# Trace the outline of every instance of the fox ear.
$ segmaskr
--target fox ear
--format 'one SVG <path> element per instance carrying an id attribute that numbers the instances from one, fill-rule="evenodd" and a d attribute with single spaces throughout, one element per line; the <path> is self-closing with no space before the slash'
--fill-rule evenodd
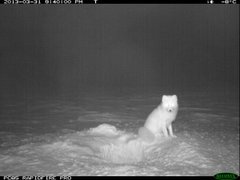
<path id="1" fill-rule="evenodd" d="M 162 102 L 166 101 L 166 97 L 168 96 L 164 95 L 162 97 Z"/>
<path id="2" fill-rule="evenodd" d="M 173 95 L 173 98 L 177 100 L 177 96 L 175 95 Z"/>

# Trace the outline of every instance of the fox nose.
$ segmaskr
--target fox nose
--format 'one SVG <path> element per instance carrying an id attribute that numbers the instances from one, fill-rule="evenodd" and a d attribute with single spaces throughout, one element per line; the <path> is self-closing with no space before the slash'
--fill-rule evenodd
<path id="1" fill-rule="evenodd" d="M 168 109 L 169 112 L 172 112 L 172 109 Z"/>

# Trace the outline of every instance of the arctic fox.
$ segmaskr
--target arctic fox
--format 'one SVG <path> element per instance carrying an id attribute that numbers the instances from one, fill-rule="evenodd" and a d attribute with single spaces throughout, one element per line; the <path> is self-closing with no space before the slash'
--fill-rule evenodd
<path id="1" fill-rule="evenodd" d="M 163 95 L 162 98 L 162 103 L 150 113 L 144 125 L 144 127 L 141 127 L 138 132 L 140 137 L 146 141 L 150 141 L 154 140 L 155 137 L 160 135 L 161 133 L 166 137 L 170 136 L 175 137 L 176 137 L 173 133 L 172 127 L 172 123 L 175 119 L 178 111 L 178 107 L 177 96 L 175 95 Z"/>

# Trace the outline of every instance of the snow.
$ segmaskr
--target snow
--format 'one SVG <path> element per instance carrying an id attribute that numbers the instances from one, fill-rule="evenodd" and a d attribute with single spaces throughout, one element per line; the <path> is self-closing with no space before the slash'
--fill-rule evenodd
<path id="1" fill-rule="evenodd" d="M 142 126 L 147 116 L 160 102 L 162 94 L 153 93 L 151 94 L 140 94 L 104 95 L 92 94 L 81 96 L 47 99 L 42 98 L 19 102 L 11 101 L 1 102 L 0 153 L 0 175 L 7 175 L 127 175 L 131 176 L 148 175 L 178 175 L 213 175 L 220 172 L 231 172 L 239 174 L 239 105 L 236 98 L 223 97 L 215 94 L 193 95 L 177 94 L 179 98 L 179 112 L 176 120 L 173 124 L 173 130 L 177 138 L 170 138 L 158 137 L 153 143 L 143 143 L 137 136 L 138 128 Z M 25 104 L 29 104 L 27 112 L 22 109 Z"/>

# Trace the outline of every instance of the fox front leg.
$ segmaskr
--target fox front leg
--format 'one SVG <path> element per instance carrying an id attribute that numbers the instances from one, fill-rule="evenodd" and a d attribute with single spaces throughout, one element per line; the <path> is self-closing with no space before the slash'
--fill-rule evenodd
<path id="1" fill-rule="evenodd" d="M 172 126 L 171 123 L 168 127 L 168 130 L 171 137 L 177 137 L 177 136 L 173 134 Z"/>
<path id="2" fill-rule="evenodd" d="M 168 137 L 168 132 L 166 127 L 165 127 L 163 128 L 162 129 L 163 135 L 166 137 Z"/>

